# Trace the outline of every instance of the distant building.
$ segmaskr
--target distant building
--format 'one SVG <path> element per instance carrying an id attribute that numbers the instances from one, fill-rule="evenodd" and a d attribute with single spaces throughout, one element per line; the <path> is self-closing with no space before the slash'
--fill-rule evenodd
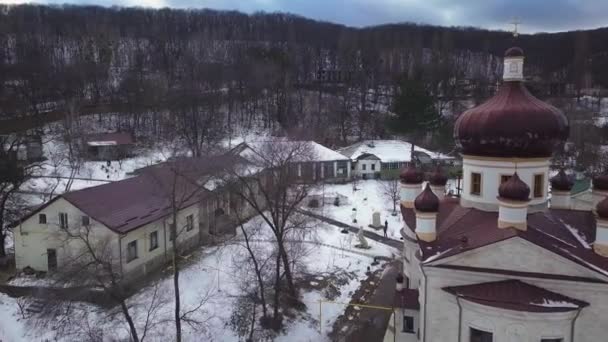
<path id="1" fill-rule="evenodd" d="M 399 174 L 400 170 L 409 164 L 412 160 L 412 144 L 399 140 L 366 140 L 338 150 L 343 155 L 347 157 L 351 160 L 351 171 L 353 175 L 364 179 L 379 178 L 396 178 Z M 455 158 L 439 153 L 433 152 L 425 149 L 415 145 L 413 159 L 418 162 L 424 164 L 429 164 L 435 161 L 439 161 L 447 163 L 453 162 Z"/>
<path id="2" fill-rule="evenodd" d="M 82 252 L 83 244 L 77 239 L 70 239 L 64 230 L 77 231 L 88 228 L 93 244 L 108 241 L 112 255 L 118 262 L 119 270 L 127 281 L 138 278 L 155 270 L 170 260 L 172 246 L 171 227 L 173 223 L 172 198 L 173 188 L 178 202 L 177 214 L 178 242 L 182 253 L 203 244 L 210 243 L 214 235 L 235 232 L 236 218 L 233 214 L 238 211 L 240 219 L 249 218 L 254 212 L 247 204 L 232 195 L 218 179 L 222 178 L 223 167 L 247 161 L 229 155 L 203 158 L 184 158 L 138 170 L 136 176 L 123 180 L 59 195 L 23 219 L 13 228 L 16 268 L 21 269 L 29 267 L 37 271 L 54 272 L 69 264 L 73 258 Z M 174 171 L 173 167 L 177 167 L 179 171 Z"/>
<path id="3" fill-rule="evenodd" d="M 257 158 L 263 156 L 265 149 L 271 144 L 280 148 L 281 143 L 285 145 L 287 150 L 296 145 L 301 146 L 307 151 L 296 157 L 293 162 L 294 172 L 304 181 L 320 181 L 337 182 L 349 180 L 351 176 L 351 160 L 342 154 L 313 141 L 291 141 L 279 139 L 267 141 L 244 142 L 232 149 L 230 153 L 238 155 L 246 159 Z"/>
<path id="4" fill-rule="evenodd" d="M 39 161 L 43 159 L 42 139 L 40 135 L 32 134 L 23 135 L 12 134 L 0 136 L 0 140 L 4 145 L 3 150 L 9 154 L 7 158 L 24 162 L 28 162 Z"/>
<path id="5" fill-rule="evenodd" d="M 88 158 L 95 160 L 117 160 L 125 158 L 131 154 L 135 141 L 133 136 L 131 133 L 123 132 L 118 132 L 116 133 L 102 133 L 86 135 L 83 140 Z"/>

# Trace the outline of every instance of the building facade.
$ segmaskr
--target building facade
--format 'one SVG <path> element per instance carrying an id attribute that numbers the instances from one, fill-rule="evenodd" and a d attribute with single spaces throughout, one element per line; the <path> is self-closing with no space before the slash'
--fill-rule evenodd
<path id="1" fill-rule="evenodd" d="M 608 176 L 597 176 L 593 182 L 593 198 L 587 208 L 570 200 L 574 179 L 562 171 L 549 180 L 549 161 L 554 149 L 568 137 L 568 120 L 559 110 L 533 97 L 523 85 L 523 51 L 517 47 L 506 51 L 503 83 L 495 96 L 483 104 L 462 114 L 455 124 L 455 138 L 463 153 L 463 192 L 460 198 L 444 197 L 440 187 L 427 185 L 424 189 L 422 172 L 412 167 L 401 174 L 402 193 L 404 282 L 395 295 L 404 298 L 402 302 L 418 303 L 419 311 L 405 306 L 397 312 L 404 319 L 396 336 L 400 341 L 533 342 L 589 342 L 605 340 L 606 328 L 602 318 L 608 311 Z M 411 321 L 415 329 L 403 329 Z M 549 197 L 549 183 L 552 191 Z"/>

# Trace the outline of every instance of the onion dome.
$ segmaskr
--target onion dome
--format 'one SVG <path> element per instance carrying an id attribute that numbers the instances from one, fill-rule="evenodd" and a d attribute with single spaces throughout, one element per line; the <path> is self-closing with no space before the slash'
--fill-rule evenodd
<path id="1" fill-rule="evenodd" d="M 508 49 L 505 52 L 504 56 L 507 57 L 523 57 L 524 55 L 523 50 L 519 47 L 512 47 Z"/>
<path id="2" fill-rule="evenodd" d="M 608 197 L 606 198 L 605 198 L 597 204 L 596 208 L 596 212 L 599 217 L 603 219 L 608 219 Z"/>
<path id="3" fill-rule="evenodd" d="M 565 191 L 570 192 L 574 184 L 573 180 L 567 175 L 563 169 L 561 169 L 558 174 L 550 179 L 551 188 L 554 190 L 561 191 Z"/>
<path id="4" fill-rule="evenodd" d="M 434 213 L 439 211 L 439 199 L 433 192 L 430 187 L 429 183 L 427 183 L 425 188 L 416 198 L 414 202 L 414 207 L 416 211 L 423 212 Z"/>
<path id="5" fill-rule="evenodd" d="M 594 177 L 592 181 L 593 183 L 593 190 L 606 191 L 608 191 L 608 174 L 605 174 Z"/>
<path id="6" fill-rule="evenodd" d="M 506 181 L 502 183 L 499 187 L 498 191 L 501 198 L 516 201 L 529 201 L 530 190 L 529 186 L 521 180 L 516 172 Z"/>
<path id="7" fill-rule="evenodd" d="M 443 172 L 442 168 L 438 165 L 432 173 L 430 173 L 429 177 L 429 181 L 431 185 L 436 186 L 445 186 L 447 183 L 448 179 L 447 175 Z"/>
<path id="8" fill-rule="evenodd" d="M 568 121 L 562 112 L 556 108 L 536 98 L 528 91 L 523 82 L 523 51 L 519 48 L 510 48 L 505 54 L 504 82 L 494 96 L 481 105 L 466 111 L 460 115 L 455 124 L 454 131 L 454 137 L 463 154 L 496 157 L 520 157 L 524 158 L 539 157 L 550 157 L 557 143 L 567 140 L 569 132 Z"/>
<path id="9" fill-rule="evenodd" d="M 403 183 L 408 184 L 419 184 L 423 182 L 424 176 L 423 172 L 416 168 L 414 165 L 410 164 L 407 168 L 403 169 L 401 173 L 400 174 L 400 178 Z"/>

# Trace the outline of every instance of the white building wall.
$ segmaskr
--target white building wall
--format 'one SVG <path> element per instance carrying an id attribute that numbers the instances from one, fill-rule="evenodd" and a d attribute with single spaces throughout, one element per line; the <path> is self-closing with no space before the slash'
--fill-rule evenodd
<path id="1" fill-rule="evenodd" d="M 458 306 L 454 296 L 442 290 L 443 287 L 465 285 L 510 279 L 517 279 L 542 288 L 590 303 L 590 307 L 583 308 L 576 322 L 574 342 L 587 342 L 602 341 L 605 336 L 606 329 L 600 318 L 608 316 L 608 284 L 514 276 L 438 268 L 427 265 L 424 270 L 420 288 L 420 303 L 424 306 L 426 292 L 426 305 L 421 308 L 421 325 L 424 329 L 424 311 L 427 311 L 426 339 L 422 341 L 452 341 L 458 328 Z M 570 261 L 519 238 L 513 238 L 508 240 L 459 255 L 436 261 L 431 264 L 448 264 L 484 268 L 584 277 L 606 281 L 608 277 Z M 543 337 L 563 337 L 565 341 L 570 341 L 569 331 L 560 328 L 565 325 L 567 330 L 572 316 L 565 317 L 555 314 L 545 318 L 519 313 L 511 315 L 503 310 L 482 311 L 479 309 L 467 311 L 465 322 L 483 329 L 485 323 L 501 335 L 495 337 L 495 342 L 520 341 L 511 339 L 508 332 L 511 326 L 523 326 L 527 337 L 522 341 L 537 342 Z M 463 341 L 468 341 L 468 326 L 462 325 Z M 556 335 L 567 333 L 563 336 Z"/>
<path id="2" fill-rule="evenodd" d="M 352 172 L 354 176 L 362 177 L 364 174 L 368 178 L 372 178 L 374 174 L 381 172 L 381 161 L 373 159 L 361 159 L 354 162 L 353 161 L 354 169 Z"/>
<path id="3" fill-rule="evenodd" d="M 59 198 L 45 208 L 27 219 L 14 229 L 15 260 L 17 269 L 22 269 L 28 266 L 38 271 L 48 271 L 47 249 L 56 249 L 58 267 L 67 262 L 71 255 L 83 247 L 82 243 L 76 239 L 68 239 L 68 235 L 59 228 L 59 213 L 66 213 L 68 217 L 68 227 L 72 230 L 82 229 L 82 217 L 86 215 L 63 198 Z M 118 247 L 118 236 L 102 224 L 90 218 L 90 231 L 94 239 L 116 239 L 116 247 Z M 47 224 L 39 224 L 39 214 L 46 214 Z"/>
<path id="4" fill-rule="evenodd" d="M 461 204 L 466 207 L 474 207 L 483 210 L 498 210 L 498 203 L 497 199 L 501 176 L 510 176 L 517 172 L 521 180 L 530 187 L 532 199 L 529 204 L 532 208 L 546 206 L 548 186 L 549 182 L 549 167 L 550 163 L 548 158 L 522 159 L 515 160 L 510 158 L 489 158 L 470 156 L 463 156 L 463 189 L 461 199 Z M 538 174 L 543 174 L 543 196 L 538 198 L 534 198 L 533 187 L 534 176 Z M 477 173 L 481 174 L 481 194 L 477 195 L 471 194 L 471 173 Z"/>
<path id="5" fill-rule="evenodd" d="M 459 313 L 456 297 L 442 290 L 445 286 L 456 286 L 510 279 L 517 279 L 539 287 L 590 303 L 591 305 L 583 309 L 576 321 L 574 342 L 587 342 L 604 341 L 606 332 L 604 320 L 598 318 L 608 315 L 608 285 L 604 284 L 522 277 L 510 277 L 503 275 L 427 267 L 424 272 L 427 276 L 421 286 L 421 304 L 424 303 L 424 287 L 428 285 L 428 296 L 426 300 L 427 324 L 424 328 L 424 313 L 421 311 L 421 326 L 425 329 L 426 337 L 420 340 L 430 342 L 456 340 L 459 322 Z M 561 337 L 566 342 L 570 341 L 570 324 L 573 318 L 572 314 L 557 313 L 544 316 L 478 306 L 463 304 L 463 321 L 461 325 L 461 333 L 462 341 L 468 341 L 469 325 L 483 330 L 490 329 L 495 332 L 494 342 L 538 342 L 543 337 Z M 522 339 L 514 339 L 512 331 L 522 329 L 526 336 Z"/>

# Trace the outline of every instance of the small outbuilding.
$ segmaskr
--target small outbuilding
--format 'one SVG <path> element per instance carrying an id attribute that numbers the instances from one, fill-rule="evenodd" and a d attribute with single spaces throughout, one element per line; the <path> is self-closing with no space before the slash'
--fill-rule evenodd
<path id="1" fill-rule="evenodd" d="M 100 133 L 87 135 L 84 139 L 84 144 L 88 158 L 94 160 L 118 160 L 128 157 L 132 152 L 135 140 L 132 134 L 127 132 L 117 132 L 115 133 Z"/>

